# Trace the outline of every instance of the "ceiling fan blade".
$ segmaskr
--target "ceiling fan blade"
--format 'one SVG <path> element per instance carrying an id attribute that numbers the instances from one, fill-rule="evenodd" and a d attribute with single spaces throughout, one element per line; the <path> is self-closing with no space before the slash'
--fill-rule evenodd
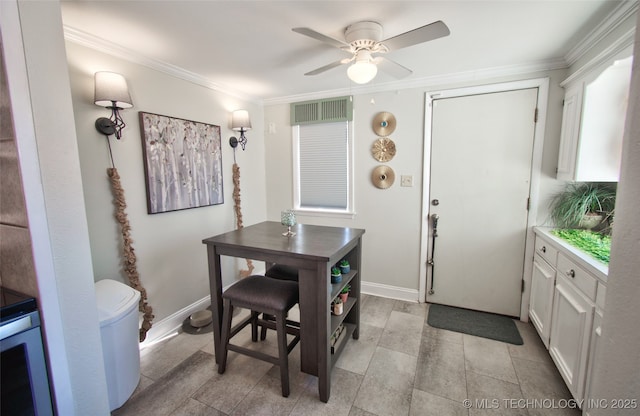
<path id="1" fill-rule="evenodd" d="M 377 65 L 379 69 L 388 74 L 398 79 L 407 77 L 413 73 L 413 71 L 390 59 L 379 56 L 374 58 L 373 62 Z"/>
<path id="2" fill-rule="evenodd" d="M 450 30 L 443 21 L 437 21 L 432 23 L 415 29 L 385 40 L 381 42 L 391 51 L 403 48 L 447 36 L 450 34 Z"/>
<path id="3" fill-rule="evenodd" d="M 328 44 L 337 48 L 348 47 L 349 45 L 344 42 L 330 37 L 322 34 L 312 29 L 304 27 L 298 27 L 291 30 L 297 33 L 302 34 L 320 41 Z"/>
<path id="4" fill-rule="evenodd" d="M 304 74 L 305 76 L 316 75 L 322 73 L 326 71 L 334 68 L 343 64 L 347 63 L 351 60 L 349 59 L 343 59 L 331 63 Z"/>

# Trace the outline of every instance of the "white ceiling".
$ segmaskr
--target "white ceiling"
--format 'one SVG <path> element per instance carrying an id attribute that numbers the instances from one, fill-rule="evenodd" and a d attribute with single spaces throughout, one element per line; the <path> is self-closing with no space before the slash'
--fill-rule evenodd
<path id="1" fill-rule="evenodd" d="M 385 39 L 438 20 L 444 21 L 452 33 L 447 37 L 391 52 L 387 57 L 413 70 L 413 74 L 399 82 L 414 82 L 440 76 L 501 68 L 532 67 L 565 68 L 568 55 L 579 42 L 621 2 L 610 0 L 561 0 L 539 1 L 513 0 L 491 1 L 477 0 L 455 1 L 241 1 L 184 1 L 94 1 L 62 0 L 62 15 L 67 38 L 100 47 L 111 52 L 175 72 L 202 83 L 255 100 L 267 100 L 358 87 L 346 77 L 346 64 L 317 76 L 303 76 L 306 72 L 347 56 L 345 52 L 291 31 L 292 27 L 308 27 L 337 39 L 344 39 L 344 30 L 349 24 L 364 20 L 375 20 L 383 25 Z M 399 83 L 380 71 L 371 85 L 382 87 Z"/>

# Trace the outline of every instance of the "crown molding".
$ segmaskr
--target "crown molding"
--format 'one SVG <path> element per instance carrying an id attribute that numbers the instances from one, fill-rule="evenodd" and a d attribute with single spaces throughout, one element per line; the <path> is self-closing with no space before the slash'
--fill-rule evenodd
<path id="1" fill-rule="evenodd" d="M 64 25 L 64 36 L 65 40 L 129 61 L 133 63 L 139 64 L 169 75 L 215 91 L 247 101 L 258 103 L 262 103 L 261 99 L 254 96 L 249 96 L 229 87 L 213 82 L 207 78 L 174 65 L 142 55 L 129 49 L 115 44 L 109 41 L 69 26 Z"/>
<path id="2" fill-rule="evenodd" d="M 625 52 L 626 55 L 633 54 L 633 47 L 635 36 L 635 29 L 630 29 L 614 42 L 574 72 L 567 78 L 560 83 L 561 88 L 569 84 L 582 78 L 598 67 L 614 59 L 617 59 L 621 53 Z"/>
<path id="3" fill-rule="evenodd" d="M 628 18 L 638 11 L 638 0 L 624 1 L 619 5 L 583 39 L 570 50 L 565 56 L 569 66 L 573 65 L 595 45 L 602 40 Z"/>
<path id="4" fill-rule="evenodd" d="M 413 79 L 396 81 L 378 84 L 373 84 L 348 88 L 321 91 L 310 93 L 279 97 L 262 101 L 266 105 L 288 104 L 290 103 L 346 95 L 353 95 L 395 91 L 405 89 L 426 88 L 430 89 L 439 88 L 446 85 L 476 83 L 480 81 L 484 82 L 491 79 L 524 75 L 530 75 L 535 73 L 568 68 L 567 62 L 562 58 L 533 63 L 480 69 Z"/>

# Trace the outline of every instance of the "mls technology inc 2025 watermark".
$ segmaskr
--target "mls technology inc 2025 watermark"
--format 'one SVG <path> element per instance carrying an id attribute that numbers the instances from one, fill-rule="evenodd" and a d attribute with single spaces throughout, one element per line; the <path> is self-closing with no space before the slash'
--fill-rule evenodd
<path id="1" fill-rule="evenodd" d="M 602 409 L 638 409 L 638 399 L 582 399 L 578 400 L 572 399 L 526 399 L 522 398 L 508 399 L 482 398 L 484 399 L 467 399 L 463 401 L 464 408 L 487 409 L 562 409 L 568 408 L 575 409 L 579 408 Z"/>

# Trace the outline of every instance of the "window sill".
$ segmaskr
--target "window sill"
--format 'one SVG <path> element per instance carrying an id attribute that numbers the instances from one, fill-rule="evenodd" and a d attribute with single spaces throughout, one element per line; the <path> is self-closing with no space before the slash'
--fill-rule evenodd
<path id="1" fill-rule="evenodd" d="M 353 212 L 339 211 L 323 210 L 319 209 L 315 210 L 309 209 L 294 209 L 296 216 L 303 217 L 320 217 L 331 218 L 350 219 L 354 219 L 357 213 Z"/>

